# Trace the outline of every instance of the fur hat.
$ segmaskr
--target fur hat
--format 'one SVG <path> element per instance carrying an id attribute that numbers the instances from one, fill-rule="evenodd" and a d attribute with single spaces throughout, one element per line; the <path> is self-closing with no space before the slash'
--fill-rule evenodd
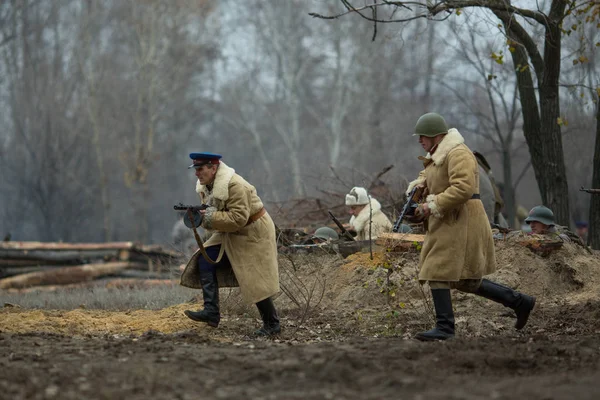
<path id="1" fill-rule="evenodd" d="M 345 203 L 347 206 L 364 205 L 369 204 L 369 199 L 366 188 L 360 187 L 355 187 L 351 189 L 350 193 L 346 195 L 345 199 Z"/>

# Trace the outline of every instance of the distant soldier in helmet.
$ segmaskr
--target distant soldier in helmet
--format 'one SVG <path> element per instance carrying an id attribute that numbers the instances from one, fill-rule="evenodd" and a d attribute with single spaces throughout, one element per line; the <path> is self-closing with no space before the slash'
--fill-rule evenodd
<path id="1" fill-rule="evenodd" d="M 495 250 L 490 225 L 480 198 L 478 173 L 478 164 L 473 153 L 464 143 L 464 139 L 457 129 L 449 129 L 443 117 L 435 113 L 429 113 L 419 117 L 413 134 L 419 137 L 419 142 L 428 155 L 420 158 L 425 165 L 418 178 L 409 184 L 408 192 L 418 185 L 424 187 L 425 201 L 416 210 L 416 215 L 423 218 L 426 234 L 420 256 L 419 282 L 428 282 L 432 293 L 437 323 L 433 329 L 416 334 L 416 338 L 423 341 L 442 340 L 454 337 L 455 323 L 450 288 L 475 294 L 499 303 L 514 310 L 517 316 L 516 330 L 524 327 L 535 304 L 535 298 L 518 292 L 509 287 L 482 278 L 496 271 Z"/>
<path id="2" fill-rule="evenodd" d="M 371 240 L 375 239 L 382 233 L 387 232 L 391 232 L 392 228 L 392 224 L 389 218 L 382 212 L 380 203 L 374 198 L 368 195 L 367 190 L 362 187 L 354 187 L 345 198 L 345 204 L 349 207 L 349 212 L 352 216 L 349 223 L 356 232 L 355 240 Z"/>
<path id="3" fill-rule="evenodd" d="M 305 241 L 304 244 L 309 244 L 314 243 L 314 244 L 330 242 L 331 241 L 335 241 L 339 239 L 338 233 L 333 229 L 329 227 L 325 226 L 315 229 L 315 231 L 310 237 L 310 238 Z"/>
<path id="4" fill-rule="evenodd" d="M 532 234 L 547 235 L 557 237 L 566 242 L 571 242 L 571 239 L 565 234 L 557 230 L 554 220 L 554 215 L 552 210 L 544 206 L 536 206 L 531 209 L 528 216 L 524 221 L 530 226 Z"/>

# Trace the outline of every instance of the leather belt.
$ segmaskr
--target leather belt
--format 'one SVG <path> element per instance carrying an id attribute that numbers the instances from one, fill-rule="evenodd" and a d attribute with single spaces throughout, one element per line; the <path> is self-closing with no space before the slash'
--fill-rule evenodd
<path id="1" fill-rule="evenodd" d="M 253 215 L 250 216 L 246 225 L 244 226 L 247 226 L 251 224 L 261 218 L 266 212 L 265 208 L 263 206 L 258 212 Z"/>
<path id="2" fill-rule="evenodd" d="M 480 197 L 481 199 L 480 194 L 476 193 L 478 194 L 473 194 L 470 199 L 480 199 Z"/>

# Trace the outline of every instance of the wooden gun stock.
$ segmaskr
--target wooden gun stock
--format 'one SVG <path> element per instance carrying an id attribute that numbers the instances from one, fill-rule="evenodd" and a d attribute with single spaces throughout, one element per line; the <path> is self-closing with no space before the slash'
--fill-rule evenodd
<path id="1" fill-rule="evenodd" d="M 329 216 L 338 227 L 340 230 L 343 236 L 345 237 L 349 240 L 354 241 L 354 239 L 352 236 L 344 227 L 340 222 L 334 215 L 331 211 L 328 211 Z"/>

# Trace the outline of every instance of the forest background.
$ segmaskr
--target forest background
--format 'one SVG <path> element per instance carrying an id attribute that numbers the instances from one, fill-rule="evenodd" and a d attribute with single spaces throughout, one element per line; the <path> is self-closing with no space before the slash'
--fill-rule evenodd
<path id="1" fill-rule="evenodd" d="M 468 145 L 488 157 L 496 179 L 508 189 L 507 212 L 514 215 L 517 204 L 528 209 L 543 202 L 540 189 L 523 129 L 524 123 L 512 54 L 516 50 L 491 10 L 464 7 L 404 23 L 376 24 L 350 15 L 334 20 L 313 19 L 309 14 L 334 15 L 344 12 L 347 2 L 335 0 L 235 1 L 167 0 L 65 0 L 61 1 L 13 0 L 0 4 L 0 233 L 14 240 L 67 241 L 116 241 L 169 242 L 176 215 L 171 206 L 177 202 L 196 203 L 195 181 L 188 154 L 196 150 L 222 153 L 224 160 L 255 186 L 271 212 L 280 204 L 298 199 L 323 197 L 332 190 L 347 191 L 353 186 L 366 186 L 390 164 L 395 166 L 379 179 L 391 190 L 400 194 L 422 166 L 417 157 L 423 153 L 412 133 L 417 118 L 425 112 L 436 111 L 463 134 Z M 587 220 L 592 197 L 578 189 L 592 184 L 597 105 L 600 92 L 600 31 L 597 24 L 598 2 L 564 2 L 588 13 L 565 15 L 561 26 L 559 131 L 567 177 L 568 225 Z M 522 25 L 543 52 L 544 29 L 523 19 Z M 524 7 L 550 11 L 556 1 L 512 1 Z M 378 18 L 394 17 L 395 10 L 380 10 Z"/>

